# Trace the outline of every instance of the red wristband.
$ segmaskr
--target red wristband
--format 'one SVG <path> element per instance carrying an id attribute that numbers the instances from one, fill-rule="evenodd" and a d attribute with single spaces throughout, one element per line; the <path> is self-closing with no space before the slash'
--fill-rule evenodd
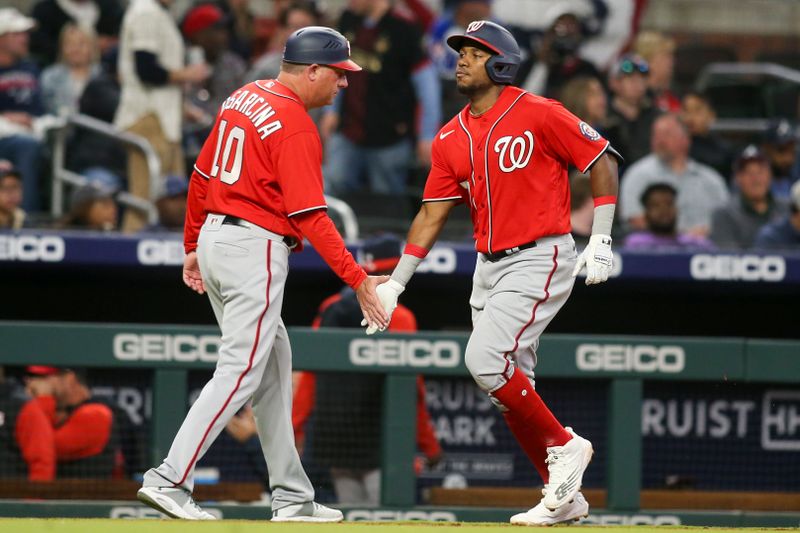
<path id="1" fill-rule="evenodd" d="M 425 258 L 429 250 L 425 248 L 412 244 L 408 243 L 405 247 L 404 252 L 405 254 L 409 254 L 419 258 Z"/>
<path id="2" fill-rule="evenodd" d="M 594 207 L 598 207 L 602 205 L 612 204 L 616 204 L 617 200 L 617 196 L 609 195 L 607 196 L 594 197 Z"/>

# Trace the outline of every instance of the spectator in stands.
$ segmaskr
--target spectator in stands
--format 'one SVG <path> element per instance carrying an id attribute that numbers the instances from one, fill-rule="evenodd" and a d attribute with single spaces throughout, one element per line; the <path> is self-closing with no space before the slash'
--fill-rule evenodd
<path id="1" fill-rule="evenodd" d="M 5 377 L 4 367 L 0 367 L 0 479 L 17 478 L 26 478 L 30 481 L 51 481 L 55 478 L 56 466 L 55 443 L 51 424 L 38 402 L 28 400 L 16 384 Z"/>
<path id="2" fill-rule="evenodd" d="M 183 40 L 170 12 L 166 9 L 172 0 L 137 0 L 130 4 L 124 16 L 120 38 L 119 65 L 121 95 L 114 122 L 118 128 L 145 137 L 160 159 L 162 177 L 171 174 L 186 175 L 181 141 L 183 106 L 182 88 L 183 83 L 199 83 L 210 77 L 210 68 L 204 61 L 185 66 Z M 128 154 L 128 189 L 133 195 L 150 199 L 149 171 L 145 158 L 139 150 L 131 149 Z M 122 229 L 126 232 L 136 232 L 146 225 L 146 220 L 142 213 L 130 209 L 125 212 Z"/>
<path id="3" fill-rule="evenodd" d="M 570 111 L 602 134 L 605 130 L 608 112 L 608 100 L 604 89 L 599 79 L 595 77 L 588 77 L 584 76 L 575 78 L 565 84 L 558 99 Z"/>
<path id="4" fill-rule="evenodd" d="M 156 200 L 156 207 L 158 211 L 159 220 L 158 224 L 146 227 L 146 231 L 152 232 L 169 231 L 183 231 L 186 212 L 186 205 L 188 189 L 188 180 L 182 176 L 173 175 L 166 178 L 164 194 Z"/>
<path id="5" fill-rule="evenodd" d="M 77 128 L 68 144 L 67 157 L 68 168 L 86 177 L 92 181 L 99 182 L 112 189 L 122 189 L 127 170 L 127 152 L 120 143 L 102 134 L 83 128 Z M 101 58 L 101 69 L 92 77 L 84 90 L 79 102 L 79 113 L 109 123 L 113 122 L 120 98 L 120 87 L 117 74 L 117 50 L 112 50 Z"/>
<path id="6" fill-rule="evenodd" d="M 416 141 L 417 163 L 429 167 L 432 140 L 440 125 L 441 115 L 440 87 L 435 69 L 425 53 L 420 26 L 402 17 L 394 11 L 390 0 L 350 0 L 339 21 L 339 29 L 351 42 L 353 59 L 364 67 L 364 72 L 350 78 L 348 88 L 340 92 L 333 109 L 322 118 L 321 135 L 327 140 L 325 165 L 323 171 L 327 192 L 334 196 L 366 190 L 361 175 L 365 172 L 369 187 L 374 193 L 404 195 Z M 416 128 L 416 116 L 420 116 L 420 128 Z M 422 108 L 417 112 L 418 102 Z"/>
<path id="7" fill-rule="evenodd" d="M 793 123 L 786 119 L 777 119 L 770 124 L 765 135 L 762 147 L 770 162 L 772 168 L 773 178 L 772 190 L 777 197 L 788 198 L 791 187 L 800 177 L 800 153 L 798 149 L 798 129 Z"/>
<path id="8" fill-rule="evenodd" d="M 443 121 L 447 121 L 458 113 L 467 103 L 468 99 L 457 91 L 455 77 L 456 64 L 459 54 L 446 44 L 446 40 L 452 35 L 463 35 L 469 23 L 478 20 L 489 20 L 491 16 L 491 0 L 457 0 L 451 12 L 446 11 L 435 21 L 431 31 L 428 51 L 432 61 L 436 68 L 440 80 L 442 95 L 442 111 Z"/>
<path id="9" fill-rule="evenodd" d="M 230 40 L 230 49 L 246 61 L 251 58 L 252 44 L 254 33 L 254 17 L 250 7 L 250 0 L 217 0 L 216 5 L 224 12 Z"/>
<path id="10" fill-rule="evenodd" d="M 98 231 L 112 231 L 117 228 L 118 218 L 118 207 L 114 197 L 116 191 L 101 183 L 91 182 L 77 188 L 72 192 L 70 209 L 60 226 L 69 229 L 86 229 Z"/>
<path id="11" fill-rule="evenodd" d="M 79 102 L 85 88 L 91 78 L 99 74 L 98 52 L 95 36 L 91 29 L 82 28 L 72 23 L 68 23 L 63 28 L 60 41 L 59 62 L 44 69 L 41 76 L 41 83 L 44 107 L 46 112 L 55 115 L 76 113 L 79 108 Z"/>
<path id="12" fill-rule="evenodd" d="M 30 366 L 26 368 L 27 376 L 26 388 L 41 407 L 52 425 L 57 463 L 57 477 L 62 478 L 110 478 L 121 459 L 119 452 L 119 440 L 111 407 L 92 398 L 85 372 L 77 369 L 62 369 L 46 366 Z"/>
<path id="13" fill-rule="evenodd" d="M 764 249 L 800 249 L 800 181 L 794 183 L 791 189 L 789 214 L 782 220 L 768 224 L 761 228 L 755 240 L 754 247 Z"/>
<path id="14" fill-rule="evenodd" d="M 726 203 L 730 196 L 724 180 L 716 171 L 689 158 L 689 136 L 685 125 L 673 114 L 664 114 L 655 121 L 652 128 L 652 153 L 630 166 L 621 182 L 620 209 L 621 218 L 634 230 L 646 229 L 646 224 L 643 207 L 640 201 L 643 192 L 651 183 L 662 182 L 670 184 L 677 190 L 678 222 L 678 231 L 706 237 L 710 230 L 712 212 Z"/>
<path id="15" fill-rule="evenodd" d="M 752 245 L 761 227 L 784 217 L 788 211 L 788 206 L 784 199 L 775 199 L 770 190 L 772 174 L 768 159 L 755 145 L 749 145 L 737 158 L 734 169 L 734 180 L 737 190 L 728 204 L 715 210 L 712 216 L 711 239 L 719 248 L 747 248 Z"/>
<path id="16" fill-rule="evenodd" d="M 41 0 L 33 7 L 32 16 L 37 21 L 37 27 L 32 36 L 32 54 L 42 67 L 57 62 L 61 35 L 64 25 L 72 24 L 98 35 L 98 45 L 102 53 L 116 45 L 120 32 L 120 26 L 124 11 L 120 0 Z"/>
<path id="17" fill-rule="evenodd" d="M 633 51 L 640 56 L 649 64 L 649 74 L 647 80 L 648 92 L 657 109 L 663 112 L 671 112 L 676 113 L 681 110 L 681 101 L 672 90 L 672 85 L 675 61 L 675 40 L 656 31 L 641 31 L 633 44 Z"/>
<path id="18" fill-rule="evenodd" d="M 571 79 L 584 76 L 597 77 L 599 73 L 593 64 L 581 57 L 580 53 L 584 38 L 583 17 L 589 14 L 581 4 L 573 2 L 557 2 L 545 11 L 544 18 L 547 22 L 547 28 L 541 40 L 537 54 L 538 60 L 524 82 L 523 88 L 536 94 L 551 98 L 557 97 L 562 87 Z"/>
<path id="19" fill-rule="evenodd" d="M 605 133 L 608 140 L 625 158 L 627 167 L 645 156 L 650 151 L 650 140 L 653 124 L 659 112 L 647 94 L 647 81 L 649 66 L 641 57 L 634 55 L 625 55 L 610 69 L 609 80 L 612 96 Z"/>
<path id="20" fill-rule="evenodd" d="M 683 97 L 681 109 L 681 119 L 686 125 L 691 137 L 690 158 L 714 168 L 721 176 L 728 176 L 732 169 L 734 155 L 732 146 L 722 138 L 711 131 L 711 127 L 716 119 L 716 113 L 708 97 L 698 92 L 689 92 Z"/>
<path id="21" fill-rule="evenodd" d="M 43 114 L 43 109 L 39 79 L 39 72 L 35 65 L 28 60 L 29 32 L 35 25 L 35 20 L 23 16 L 16 8 L 0 8 L 0 159 L 10 160 L 21 174 L 24 188 L 23 208 L 29 212 L 39 211 L 41 207 L 41 199 L 39 189 L 39 162 L 41 143 L 34 132 L 35 119 Z"/>
<path id="22" fill-rule="evenodd" d="M 383 394 L 383 378 L 379 375 L 340 373 L 332 374 L 303 372 L 294 393 L 293 422 L 297 442 L 302 446 L 305 440 L 305 424 L 313 410 L 315 416 L 310 438 L 310 446 L 315 463 L 329 469 L 339 503 L 378 504 L 380 496 L 380 475 L 381 409 Z M 352 289 L 346 288 L 323 301 L 312 327 L 335 327 L 358 328 L 363 317 Z M 374 275 L 391 272 L 402 255 L 401 241 L 393 234 L 366 240 L 359 254 L 359 262 L 367 272 Z M 436 439 L 424 399 L 424 383 L 421 376 L 417 379 L 417 443 L 431 465 L 441 460 L 441 447 Z M 408 308 L 401 304 L 395 309 L 389 332 L 413 332 L 417 330 L 416 319 Z"/>
<path id="23" fill-rule="evenodd" d="M 589 176 L 576 171 L 572 171 L 570 179 L 570 196 L 571 208 L 570 219 L 573 237 L 578 248 L 583 248 L 588 243 L 594 216 L 594 205 Z"/>
<path id="24" fill-rule="evenodd" d="M 25 222 L 26 214 L 21 207 L 23 195 L 22 179 L 18 171 L 12 168 L 5 170 L 0 170 L 0 229 L 5 229 L 18 230 L 22 228 Z"/>
<path id="25" fill-rule="evenodd" d="M 629 250 L 702 249 L 712 249 L 713 245 L 706 237 L 677 232 L 677 208 L 676 204 L 677 190 L 668 183 L 654 183 L 647 186 L 641 196 L 641 203 L 644 209 L 645 229 L 630 234 L 625 238 L 624 249 Z"/>
<path id="26" fill-rule="evenodd" d="M 276 78 L 280 70 L 285 42 L 293 32 L 307 26 L 320 25 L 321 15 L 314 2 L 304 1 L 294 1 L 278 16 L 278 27 L 270 44 L 270 49 L 255 61 L 246 76 L 247 80 L 272 79 Z"/>
<path id="27" fill-rule="evenodd" d="M 211 66 L 211 77 L 191 85 L 193 92 L 191 102 L 201 108 L 211 117 L 215 116 L 224 100 L 244 83 L 244 77 L 247 67 L 243 59 L 230 49 L 230 38 L 224 13 L 220 8 L 212 4 L 201 4 L 188 11 L 182 25 L 183 34 L 191 45 L 202 50 L 205 61 Z"/>

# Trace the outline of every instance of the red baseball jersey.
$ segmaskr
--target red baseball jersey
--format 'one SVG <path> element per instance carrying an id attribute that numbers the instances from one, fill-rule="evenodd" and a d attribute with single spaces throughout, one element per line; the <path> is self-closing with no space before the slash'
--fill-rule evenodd
<path id="1" fill-rule="evenodd" d="M 425 186 L 423 201 L 467 200 L 470 206 L 477 252 L 490 253 L 515 247 L 549 235 L 570 233 L 570 195 L 567 171 L 570 164 L 585 172 L 609 148 L 609 142 L 556 101 L 540 97 L 510 86 L 504 89 L 496 103 L 479 117 L 472 117 L 467 106 L 440 130 L 432 145 L 432 167 Z"/>
<path id="2" fill-rule="evenodd" d="M 195 171 L 209 181 L 203 207 L 204 213 L 217 213 L 239 217 L 278 234 L 292 237 L 302 244 L 302 234 L 291 217 L 301 213 L 327 208 L 323 193 L 323 181 L 321 171 L 322 147 L 317 129 L 298 96 L 285 86 L 274 80 L 259 80 L 246 85 L 230 95 L 221 106 L 213 130 L 207 139 L 196 161 Z"/>

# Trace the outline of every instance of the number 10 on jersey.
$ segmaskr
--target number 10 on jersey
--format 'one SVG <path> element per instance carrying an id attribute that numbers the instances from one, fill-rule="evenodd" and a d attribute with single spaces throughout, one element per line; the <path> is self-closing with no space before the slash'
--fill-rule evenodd
<path id="1" fill-rule="evenodd" d="M 210 174 L 212 178 L 219 177 L 220 181 L 230 185 L 239 180 L 242 168 L 242 162 L 244 145 L 245 133 L 244 129 L 236 125 L 226 133 L 228 124 L 226 120 L 221 120 L 219 123 L 217 140 L 211 172 Z M 224 143 L 224 148 L 220 157 L 220 152 Z M 231 162 L 231 152 L 233 152 L 233 159 Z"/>

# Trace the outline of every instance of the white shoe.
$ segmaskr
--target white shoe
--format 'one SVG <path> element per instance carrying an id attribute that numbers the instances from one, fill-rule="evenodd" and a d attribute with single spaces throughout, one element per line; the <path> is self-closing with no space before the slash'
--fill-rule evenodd
<path id="1" fill-rule="evenodd" d="M 511 517 L 510 524 L 536 526 L 548 526 L 566 522 L 570 522 L 577 521 L 581 518 L 588 516 L 589 512 L 589 505 L 581 492 L 577 492 L 573 500 L 553 511 L 549 510 L 544 504 L 544 499 L 536 506 L 524 513 L 520 513 Z"/>
<path id="2" fill-rule="evenodd" d="M 306 503 L 289 505 L 273 511 L 271 521 L 276 522 L 340 522 L 344 519 L 341 511 L 324 506 L 315 502 L 308 502 Z"/>
<path id="3" fill-rule="evenodd" d="M 194 501 L 190 493 L 180 488 L 148 487 L 142 487 L 137 493 L 137 497 L 140 501 L 172 518 L 192 520 L 215 520 L 216 518 L 208 512 L 202 510 Z"/>
<path id="4" fill-rule="evenodd" d="M 572 501 L 576 494 L 581 488 L 583 474 L 592 458 L 593 450 L 591 443 L 575 433 L 569 426 L 566 430 L 574 437 L 563 446 L 556 446 L 547 448 L 547 460 L 549 475 L 549 482 L 544 486 L 545 493 L 542 501 L 549 510 L 556 510 L 568 502 Z"/>

